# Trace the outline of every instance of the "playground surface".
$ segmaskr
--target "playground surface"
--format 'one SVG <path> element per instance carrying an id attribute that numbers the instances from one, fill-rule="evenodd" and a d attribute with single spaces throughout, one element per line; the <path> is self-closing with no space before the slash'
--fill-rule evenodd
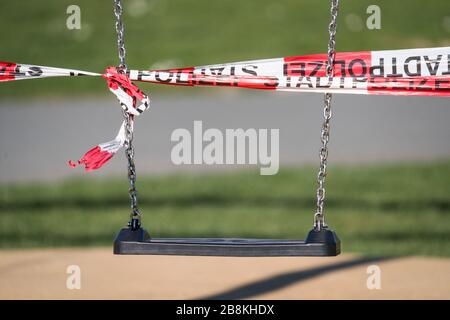
<path id="1" fill-rule="evenodd" d="M 387 258 L 362 258 L 356 255 L 346 254 L 330 258 L 235 258 L 213 257 L 137 256 L 119 256 L 113 255 L 110 248 L 100 248 L 62 249 L 6 250 L 0 251 L 0 299 L 196 299 L 200 298 L 213 299 L 450 299 L 450 258 L 415 257 Z M 66 288 L 67 275 L 66 270 L 69 265 L 78 265 L 81 270 L 81 289 L 70 290 Z M 381 269 L 381 289 L 367 289 L 367 267 L 375 264 Z"/>

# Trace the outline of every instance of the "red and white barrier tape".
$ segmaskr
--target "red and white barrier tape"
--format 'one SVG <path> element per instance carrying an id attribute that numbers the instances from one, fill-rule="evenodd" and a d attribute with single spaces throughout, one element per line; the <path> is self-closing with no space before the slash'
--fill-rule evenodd
<path id="1" fill-rule="evenodd" d="M 13 63 L 11 62 L 0 62 L 0 82 L 14 81 L 17 80 L 31 79 L 51 77 L 82 76 L 101 76 L 101 74 L 77 70 L 68 69 L 51 67 L 33 65 Z"/>
<path id="2" fill-rule="evenodd" d="M 149 108 L 151 99 L 136 86 L 130 80 L 127 75 L 119 73 L 115 67 L 108 67 L 102 77 L 106 79 L 110 90 L 118 99 L 123 110 L 133 116 L 133 117 L 130 117 L 131 123 L 131 131 L 133 131 L 134 122 L 134 116 L 137 116 Z M 124 146 L 126 138 L 125 129 L 125 120 L 121 126 L 117 135 L 113 140 L 100 144 L 91 149 L 76 163 L 69 161 L 70 166 L 75 167 L 78 165 L 84 165 L 86 171 L 89 171 L 97 169 L 101 167 L 108 161 Z"/>
<path id="3" fill-rule="evenodd" d="M 335 62 L 335 76 L 330 79 L 325 76 L 325 71 L 327 55 L 321 54 L 239 62 L 196 67 L 162 70 L 131 70 L 127 73 L 131 80 L 171 85 L 198 86 L 222 86 L 285 91 L 306 92 L 322 92 L 365 94 L 413 95 L 434 96 L 450 96 L 450 47 L 434 48 L 336 53 Z M 100 76 L 100 74 L 82 71 L 3 62 L 0 62 L 0 82 L 43 77 L 68 76 Z"/>
<path id="4" fill-rule="evenodd" d="M 68 69 L 4 62 L 0 62 L 0 82 L 49 77 L 68 76 L 101 76 L 107 80 L 110 91 L 115 94 L 124 110 L 131 115 L 138 116 L 149 107 L 150 101 L 148 96 L 130 81 L 139 81 L 170 85 L 195 86 L 219 86 L 284 91 L 302 92 L 403 95 L 422 96 L 450 96 L 450 47 L 416 49 L 335 53 L 334 77 L 328 78 L 325 73 L 327 55 L 321 54 L 239 62 L 195 67 L 163 70 L 129 70 L 126 75 L 119 73 L 115 67 L 108 67 L 104 74 Z M 123 123 L 115 139 L 98 145 L 86 153 L 77 163 L 70 162 L 71 166 L 84 163 L 86 170 L 98 169 L 112 157 L 125 143 L 125 131 Z"/>
<path id="5" fill-rule="evenodd" d="M 431 96 L 450 96 L 450 47 L 434 48 L 384 51 L 370 51 L 337 53 L 335 59 L 335 70 L 334 77 L 329 79 L 325 74 L 327 55 L 323 54 L 316 54 L 305 56 L 297 56 L 273 59 L 249 61 L 178 69 L 151 71 L 130 70 L 130 78 L 134 80 L 173 85 L 200 86 L 222 86 L 284 91 L 307 92 L 322 92 L 361 94 L 414 95 Z"/>

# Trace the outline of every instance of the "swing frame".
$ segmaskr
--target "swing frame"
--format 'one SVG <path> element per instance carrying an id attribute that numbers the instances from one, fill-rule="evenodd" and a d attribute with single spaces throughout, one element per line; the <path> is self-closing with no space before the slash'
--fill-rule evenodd
<path id="1" fill-rule="evenodd" d="M 125 129 L 127 131 L 126 154 L 128 162 L 128 177 L 130 185 L 129 196 L 130 194 L 132 212 L 128 227 L 121 229 L 114 241 L 114 254 L 127 255 L 173 255 L 196 256 L 237 256 L 241 257 L 284 256 L 338 256 L 341 251 L 339 238 L 334 231 L 329 229 L 325 222 L 323 211 L 324 207 L 325 191 L 324 187 L 326 172 L 328 151 L 327 147 L 329 136 L 329 123 L 331 116 L 331 93 L 325 93 L 324 120 L 321 137 L 322 145 L 320 153 L 320 164 L 318 176 L 317 203 L 317 210 L 314 216 L 314 227 L 308 234 L 305 240 L 265 239 L 227 238 L 152 238 L 148 232 L 141 227 L 141 215 L 137 207 L 137 192 L 135 186 L 136 174 L 133 156 L 134 152 L 132 143 L 133 137 L 133 131 L 130 122 L 133 118 L 124 111 Z M 328 28 L 330 36 L 328 44 L 328 61 L 326 73 L 330 78 L 334 75 L 334 67 L 336 22 L 339 0 L 331 0 L 331 21 Z M 125 62 L 125 47 L 123 39 L 124 30 L 122 18 L 122 7 L 121 0 L 114 0 L 114 11 L 116 18 L 116 29 L 118 37 L 118 49 L 120 64 L 118 68 L 121 72 L 126 72 L 127 68 Z"/>

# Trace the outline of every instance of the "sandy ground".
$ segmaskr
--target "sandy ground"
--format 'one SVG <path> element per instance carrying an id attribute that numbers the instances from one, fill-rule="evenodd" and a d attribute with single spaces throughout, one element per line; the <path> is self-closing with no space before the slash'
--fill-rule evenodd
<path id="1" fill-rule="evenodd" d="M 143 256 L 114 256 L 109 248 L 82 249 L 8 250 L 0 251 L 0 299 L 195 299 L 199 298 L 218 299 L 420 299 L 450 299 L 450 258 L 411 257 L 384 259 L 364 259 L 354 255 L 344 254 L 338 257 L 328 258 L 239 258 L 205 257 Z M 71 265 L 78 265 L 81 270 L 81 289 L 68 290 L 66 286 L 67 268 Z M 381 271 L 381 289 L 368 290 L 367 285 L 367 268 L 371 265 L 378 265 Z"/>

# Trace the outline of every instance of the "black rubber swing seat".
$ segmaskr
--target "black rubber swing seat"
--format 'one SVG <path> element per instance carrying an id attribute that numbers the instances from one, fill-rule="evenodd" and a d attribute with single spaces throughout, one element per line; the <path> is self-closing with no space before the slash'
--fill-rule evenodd
<path id="1" fill-rule="evenodd" d="M 133 230 L 129 228 L 123 228 L 119 233 L 114 242 L 114 254 L 129 255 L 172 255 L 195 256 L 232 256 L 251 257 L 274 256 L 335 256 L 340 254 L 340 241 L 334 231 L 325 229 L 319 231 L 311 230 L 305 240 L 258 239 L 224 238 L 151 238 L 149 234 L 143 229 Z"/>

